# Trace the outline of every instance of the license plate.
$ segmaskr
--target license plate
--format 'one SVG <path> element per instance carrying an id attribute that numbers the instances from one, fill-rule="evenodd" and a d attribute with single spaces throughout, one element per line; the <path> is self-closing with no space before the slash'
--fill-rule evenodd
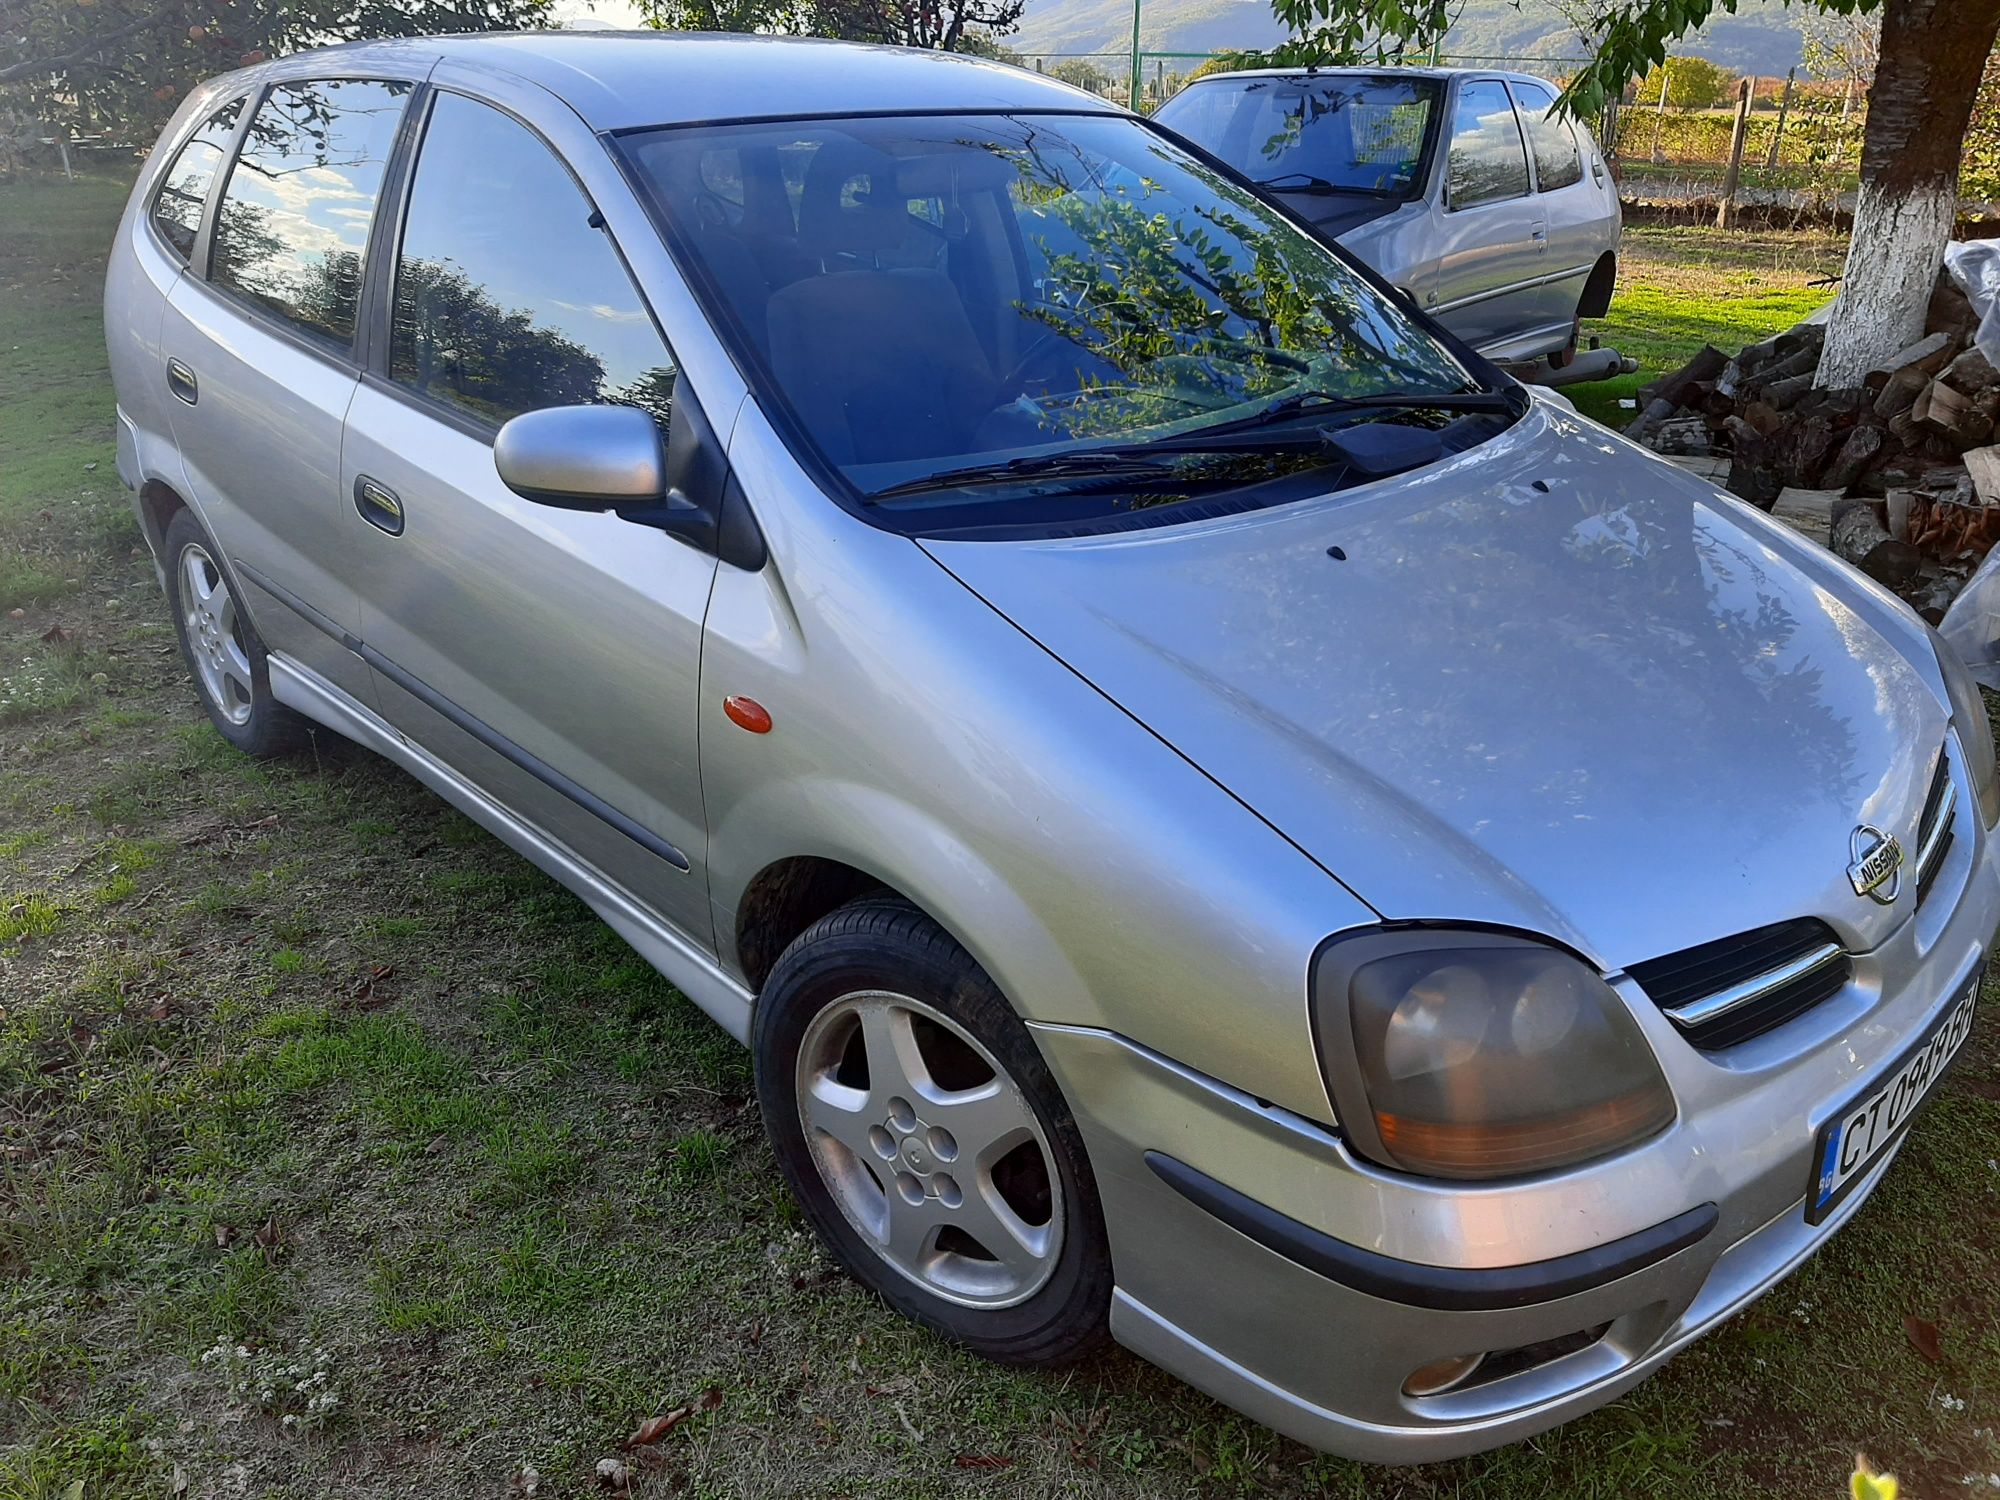
<path id="1" fill-rule="evenodd" d="M 1875 1086 L 1840 1111 L 1820 1132 L 1815 1155 L 1816 1168 L 1807 1207 L 1806 1222 L 1817 1224 L 1832 1212 L 1902 1134 L 1971 1033 L 1980 975 L 1976 973 L 1953 1005 Z"/>

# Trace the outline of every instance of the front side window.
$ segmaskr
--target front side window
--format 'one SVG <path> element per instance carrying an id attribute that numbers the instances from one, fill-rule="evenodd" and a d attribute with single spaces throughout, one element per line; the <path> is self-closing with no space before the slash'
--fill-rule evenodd
<path id="1" fill-rule="evenodd" d="M 184 260 L 191 257 L 207 197 L 236 129 L 243 103 L 235 99 L 209 118 L 183 145 L 162 178 L 151 213 L 161 233 Z"/>
<path id="2" fill-rule="evenodd" d="M 318 80 L 275 85 L 253 116 L 216 217 L 211 279 L 241 292 L 310 335 L 342 347 L 352 342 L 368 236 L 387 163 L 411 84 L 377 80 Z"/>
<path id="3" fill-rule="evenodd" d="M 1315 78 L 1262 77 L 1198 82 L 1160 108 L 1157 119 L 1253 180 L 1281 191 L 1345 191 L 1406 199 L 1419 189 L 1439 88 L 1431 79 L 1335 75 Z"/>
<path id="4" fill-rule="evenodd" d="M 1400 307 L 1230 175 L 1210 168 L 1140 121 L 1113 116 L 963 116 L 668 127 L 623 140 L 634 171 L 650 184 L 667 237 L 719 327 L 733 334 L 763 399 L 792 421 L 793 436 L 870 504 L 912 506 L 966 465 L 981 465 L 1021 484 L 978 484 L 977 499 L 1007 497 L 1032 511 L 1031 494 L 1145 450 L 1166 476 L 1144 504 L 1168 504 L 1205 486 L 1283 465 L 1259 440 L 1203 436 L 1314 413 L 1319 424 L 1349 420 L 1353 403 L 1476 389 L 1470 370 Z M 1292 450 L 1311 450 L 1318 426 L 1286 436 Z"/>
<path id="5" fill-rule="evenodd" d="M 494 423 L 546 406 L 610 402 L 640 405 L 666 421 L 676 373 L 668 351 L 605 232 L 592 226 L 592 208 L 567 170 L 542 141 L 507 115 L 457 94 L 439 93 L 426 129 L 410 194 L 395 282 L 390 375 L 398 383 Z M 704 163 L 703 191 L 730 208 L 730 163 Z"/>
<path id="6" fill-rule="evenodd" d="M 1516 82 L 1513 86 L 1520 107 L 1519 112 L 1535 164 L 1537 186 L 1540 191 L 1547 192 L 1575 185 L 1583 179 L 1583 166 L 1577 142 L 1569 121 L 1551 114 L 1556 102 L 1552 91 L 1539 85 Z"/>
<path id="7" fill-rule="evenodd" d="M 1454 209 L 1523 196 L 1529 192 L 1528 169 L 1521 130 L 1505 87 L 1498 80 L 1478 80 L 1461 87 L 1453 118 L 1453 132 L 1448 156 L 1447 203 Z"/>

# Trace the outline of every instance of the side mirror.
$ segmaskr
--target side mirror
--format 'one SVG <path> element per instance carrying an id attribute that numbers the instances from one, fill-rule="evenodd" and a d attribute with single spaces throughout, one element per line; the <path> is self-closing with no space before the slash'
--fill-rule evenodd
<path id="1" fill-rule="evenodd" d="M 614 513 L 628 522 L 654 527 L 739 568 L 755 571 L 767 558 L 762 533 L 730 471 L 723 448 L 691 390 L 676 380 L 669 435 L 663 442 L 657 418 L 643 409 L 611 405 L 578 405 L 530 411 L 508 421 L 495 437 L 494 460 L 499 477 L 512 491 L 533 502 L 574 510 Z"/>
<path id="2" fill-rule="evenodd" d="M 655 418 L 640 408 L 605 405 L 579 405 L 530 411 L 511 419 L 500 430 L 494 442 L 494 463 L 501 481 L 525 499 L 566 509 L 600 511 L 658 505 L 667 492 L 667 455 Z"/>

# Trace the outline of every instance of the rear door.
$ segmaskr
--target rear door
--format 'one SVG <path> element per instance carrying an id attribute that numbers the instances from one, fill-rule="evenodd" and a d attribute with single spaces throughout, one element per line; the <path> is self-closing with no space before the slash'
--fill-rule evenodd
<path id="1" fill-rule="evenodd" d="M 1534 282 L 1546 267 L 1546 226 L 1534 194 L 1520 125 L 1504 82 L 1496 77 L 1462 80 L 1454 96 L 1442 199 L 1437 213 L 1438 271 L 1426 306 L 1451 330 L 1480 350 L 1500 352 L 1546 322 Z"/>
<path id="2" fill-rule="evenodd" d="M 1526 80 L 1510 80 L 1527 140 L 1547 239 L 1545 280 L 1538 300 L 1544 322 L 1569 325 L 1576 318 L 1584 287 L 1599 254 L 1608 246 L 1604 192 L 1593 182 L 1573 121 L 1551 114 L 1556 102 L 1554 90 L 1543 84 Z"/>
<path id="3" fill-rule="evenodd" d="M 360 293 L 373 221 L 386 169 L 415 81 L 385 78 L 295 79 L 272 84 L 256 104 L 197 261 L 205 275 L 183 275 L 169 297 L 160 343 L 174 426 L 195 505 L 249 596 L 250 612 L 267 646 L 297 660 L 357 697 L 367 692 L 366 670 L 339 638 L 355 629 L 359 611 L 340 552 L 350 541 L 339 503 L 339 458 L 343 421 L 359 380 L 354 351 Z"/>
<path id="4" fill-rule="evenodd" d="M 598 401 L 641 405 L 667 425 L 676 396 L 677 365 L 601 214 L 569 162 L 604 149 L 571 114 L 564 122 L 572 138 L 568 161 L 520 117 L 443 84 L 454 75 L 448 66 L 437 72 L 379 296 L 386 307 L 373 326 L 377 351 L 350 409 L 336 491 L 380 710 L 403 733 L 712 950 L 696 735 L 701 633 L 717 559 L 649 526 L 528 502 L 500 482 L 491 450 L 499 425 L 526 410 Z"/>

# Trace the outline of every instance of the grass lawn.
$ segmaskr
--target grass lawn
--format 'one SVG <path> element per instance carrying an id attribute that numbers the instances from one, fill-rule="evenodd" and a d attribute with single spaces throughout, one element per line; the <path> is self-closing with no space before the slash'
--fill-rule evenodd
<path id="1" fill-rule="evenodd" d="M 1637 374 L 1568 388 L 1568 393 L 1585 413 L 1622 429 L 1637 412 L 1618 406 L 1619 400 L 1633 398 L 1639 387 L 1682 365 L 1707 342 L 1729 352 L 1793 325 L 1832 297 L 1834 287 L 1812 285 L 1816 279 L 1839 275 L 1845 255 L 1845 239 L 1830 234 L 1751 230 L 1723 232 L 1708 226 L 1628 225 L 1621 245 L 1619 286 L 1608 317 L 1585 322 L 1584 333 L 1639 359 Z"/>
<path id="2" fill-rule="evenodd" d="M 985 1366 L 894 1317 L 829 1267 L 804 1234 L 760 1134 L 745 1057 L 568 895 L 394 768 L 334 741 L 296 763 L 255 764 L 228 751 L 197 711 L 112 466 L 111 407 L 98 319 L 98 278 L 121 187 L 89 179 L 0 189 L 0 935 L 0 1497 L 547 1495 L 596 1494 L 595 1465 L 656 1414 L 690 1412 L 635 1463 L 638 1495 L 1584 1497 L 1838 1496 L 1859 1447 L 1924 1499 L 1978 1493 L 2000 1456 L 2000 1059 L 1990 1018 L 1880 1193 L 1825 1253 L 1771 1296 L 1614 1406 L 1531 1443 L 1460 1464 L 1388 1472 L 1321 1457 L 1275 1437 L 1118 1351 L 1054 1375 Z M 1682 273 L 1674 238 L 1637 231 L 1611 336 L 1655 360 L 1781 326 L 1817 296 L 1799 285 L 1831 249 L 1701 244 L 1702 271 Z M 1941 1363 L 1920 1356 L 1905 1331 L 1912 1317 L 1937 1325 Z M 1300 1329 L 1340 1359 L 1340 1329 Z"/>

